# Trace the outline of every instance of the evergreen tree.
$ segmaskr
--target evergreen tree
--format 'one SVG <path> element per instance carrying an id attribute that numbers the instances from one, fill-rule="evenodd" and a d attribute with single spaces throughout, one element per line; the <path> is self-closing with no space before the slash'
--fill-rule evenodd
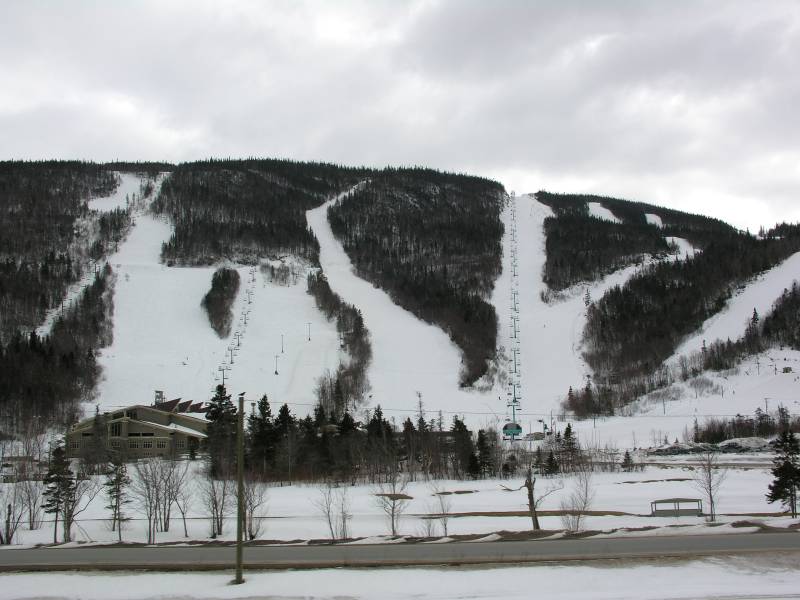
<path id="1" fill-rule="evenodd" d="M 486 431 L 481 428 L 478 432 L 476 445 L 477 449 L 480 472 L 480 476 L 484 477 L 491 472 L 492 466 L 492 455 L 487 436 Z"/>
<path id="2" fill-rule="evenodd" d="M 558 473 L 560 468 L 553 451 L 551 450 L 548 454 L 546 463 L 544 471 L 545 475 L 554 475 Z"/>
<path id="3" fill-rule="evenodd" d="M 626 449 L 623 459 L 621 463 L 621 467 L 623 471 L 628 472 L 632 472 L 634 465 L 630 452 Z"/>
<path id="4" fill-rule="evenodd" d="M 112 532 L 116 526 L 118 533 L 118 541 L 122 543 L 122 525 L 127 519 L 123 511 L 124 506 L 132 501 L 127 497 L 127 488 L 131 482 L 130 478 L 127 473 L 127 468 L 125 462 L 118 456 L 114 456 L 107 472 L 104 486 L 108 502 L 106 506 L 112 513 Z"/>
<path id="5" fill-rule="evenodd" d="M 53 543 L 57 543 L 57 534 L 59 523 L 59 517 L 63 515 L 65 505 L 74 493 L 75 481 L 63 446 L 59 443 L 52 452 L 50 468 L 44 479 L 45 487 L 44 496 L 45 500 L 43 506 L 45 513 L 54 515 L 54 530 Z"/>
<path id="6" fill-rule="evenodd" d="M 248 417 L 248 437 L 250 449 L 250 460 L 253 468 L 266 472 L 273 464 L 276 445 L 276 433 L 270 406 L 266 393 L 258 401 L 255 412 Z"/>
<path id="7" fill-rule="evenodd" d="M 772 503 L 779 501 L 791 512 L 792 518 L 797 518 L 797 498 L 800 487 L 800 445 L 796 436 L 788 430 L 784 430 L 775 443 L 775 455 L 771 472 L 774 477 L 773 482 L 769 485 L 767 497 L 768 502 Z"/>
<path id="8" fill-rule="evenodd" d="M 209 422 L 207 429 L 207 442 L 212 476 L 216 477 L 223 476 L 232 469 L 236 454 L 235 450 L 237 423 L 237 411 L 223 385 L 218 385 L 214 397 L 210 400 L 210 404 L 206 412 L 206 418 Z"/>

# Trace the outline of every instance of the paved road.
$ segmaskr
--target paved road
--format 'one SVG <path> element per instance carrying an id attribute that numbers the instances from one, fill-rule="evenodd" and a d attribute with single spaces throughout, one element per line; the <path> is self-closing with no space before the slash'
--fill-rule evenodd
<path id="1" fill-rule="evenodd" d="M 762 552 L 800 551 L 800 533 L 774 533 L 641 537 L 598 539 L 544 540 L 505 542 L 461 542 L 438 544 L 325 545 L 317 546 L 254 546 L 245 548 L 244 561 L 247 568 L 309 568 L 326 567 L 416 565 L 516 563 L 551 561 L 694 556 Z M 0 571 L 31 570 L 62 570 L 82 568 L 109 570 L 147 569 L 156 570 L 209 570 L 230 568 L 234 560 L 234 547 L 202 545 L 178 547 L 121 547 L 10 549 L 0 550 Z"/>

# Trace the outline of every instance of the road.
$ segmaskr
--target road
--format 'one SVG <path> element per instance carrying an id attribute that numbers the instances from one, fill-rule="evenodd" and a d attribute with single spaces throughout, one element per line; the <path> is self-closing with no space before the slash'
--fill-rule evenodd
<path id="1" fill-rule="evenodd" d="M 496 542 L 457 542 L 437 544 L 419 544 L 256 546 L 245 547 L 244 559 L 247 569 L 265 569 L 428 565 L 514 563 L 634 558 L 679 557 L 767 552 L 800 552 L 800 536 L 797 532 L 738 534 L 544 540 Z M 0 550 L 0 571 L 93 569 L 106 570 L 213 570 L 230 568 L 234 560 L 234 547 L 217 545 L 148 547 L 141 546 L 113 547 L 12 549 Z"/>

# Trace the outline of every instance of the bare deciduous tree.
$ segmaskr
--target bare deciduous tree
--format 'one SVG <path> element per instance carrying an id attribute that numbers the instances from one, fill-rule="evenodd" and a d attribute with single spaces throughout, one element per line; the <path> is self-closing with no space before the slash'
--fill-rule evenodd
<path id="1" fill-rule="evenodd" d="M 201 494 L 205 508 L 210 520 L 211 529 L 210 533 L 212 538 L 222 535 L 224 528 L 224 521 L 228 506 L 230 496 L 233 492 L 234 486 L 230 478 L 223 473 L 219 479 L 212 477 L 210 469 L 207 469 L 201 484 Z"/>
<path id="2" fill-rule="evenodd" d="M 29 530 L 37 530 L 41 526 L 42 520 L 41 513 L 44 488 L 43 480 L 32 477 L 20 482 L 22 501 L 25 508 Z"/>
<path id="3" fill-rule="evenodd" d="M 159 513 L 163 491 L 163 479 L 161 471 L 161 458 L 143 458 L 136 462 L 134 468 L 135 476 L 130 487 L 131 491 L 136 499 L 138 505 L 143 512 L 147 522 L 147 544 L 155 543 Z"/>
<path id="4" fill-rule="evenodd" d="M 349 522 L 351 518 L 347 488 L 338 486 L 329 479 L 319 487 L 318 497 L 314 500 L 314 504 L 320 512 L 325 520 L 332 540 L 349 538 Z"/>
<path id="5" fill-rule="evenodd" d="M 385 514 L 390 527 L 392 536 L 397 536 L 399 521 L 402 515 L 405 511 L 409 502 L 412 498 L 405 493 L 408 481 L 405 475 L 397 469 L 393 469 L 387 476 L 385 482 L 379 483 L 374 493 L 377 505 Z"/>
<path id="6" fill-rule="evenodd" d="M 101 491 L 102 487 L 92 477 L 84 476 L 75 476 L 74 486 L 69 494 L 65 495 L 61 509 L 63 528 L 63 539 L 65 543 L 72 541 L 72 529 L 76 522 L 77 517 L 87 509 L 97 494 Z"/>
<path id="7" fill-rule="evenodd" d="M 716 506 L 720 487 L 727 477 L 727 470 L 720 467 L 718 451 L 713 450 L 708 450 L 700 455 L 700 459 L 693 473 L 693 485 L 705 496 L 708 507 L 708 520 L 712 522 L 716 521 Z"/>
<path id="8" fill-rule="evenodd" d="M 434 482 L 430 486 L 430 488 L 435 500 L 435 505 L 434 509 L 436 513 L 435 518 L 439 523 L 444 536 L 448 536 L 448 523 L 451 516 L 452 506 L 452 501 L 450 495 L 440 488 L 438 484 Z"/>
<path id="9" fill-rule="evenodd" d="M 561 502 L 560 507 L 562 514 L 561 516 L 562 524 L 566 530 L 576 532 L 581 530 L 586 513 L 590 508 L 594 499 L 594 490 L 592 486 L 592 472 L 587 468 L 581 468 L 575 471 L 575 476 L 572 490 L 568 497 Z"/>
<path id="10" fill-rule="evenodd" d="M 244 491 L 245 529 L 248 540 L 253 540 L 260 536 L 263 531 L 263 519 L 265 515 L 267 506 L 267 490 L 265 482 L 251 474 L 244 479 Z"/>
<path id="11" fill-rule="evenodd" d="M 0 512 L 3 522 L 0 528 L 0 545 L 8 545 L 12 544 L 17 531 L 23 520 L 25 513 L 25 507 L 21 487 L 19 482 L 4 484 L 0 483 Z"/>
<path id="12" fill-rule="evenodd" d="M 547 497 L 563 488 L 563 484 L 559 483 L 549 485 L 544 492 L 538 495 L 535 487 L 537 479 L 533 475 L 533 468 L 528 465 L 525 482 L 519 488 L 511 489 L 504 486 L 500 486 L 507 491 L 518 491 L 526 488 L 528 508 L 532 522 L 532 530 L 537 531 L 541 530 L 538 514 L 538 510 L 540 506 Z"/>

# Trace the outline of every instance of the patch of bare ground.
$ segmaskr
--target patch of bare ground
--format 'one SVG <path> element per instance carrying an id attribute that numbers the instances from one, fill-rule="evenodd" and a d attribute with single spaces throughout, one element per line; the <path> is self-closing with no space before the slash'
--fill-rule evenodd
<path id="1" fill-rule="evenodd" d="M 625 484 L 644 484 L 648 483 L 671 482 L 681 482 L 692 481 L 692 478 L 666 478 L 664 479 L 641 480 L 639 481 L 627 481 L 617 482 L 616 485 Z"/>

